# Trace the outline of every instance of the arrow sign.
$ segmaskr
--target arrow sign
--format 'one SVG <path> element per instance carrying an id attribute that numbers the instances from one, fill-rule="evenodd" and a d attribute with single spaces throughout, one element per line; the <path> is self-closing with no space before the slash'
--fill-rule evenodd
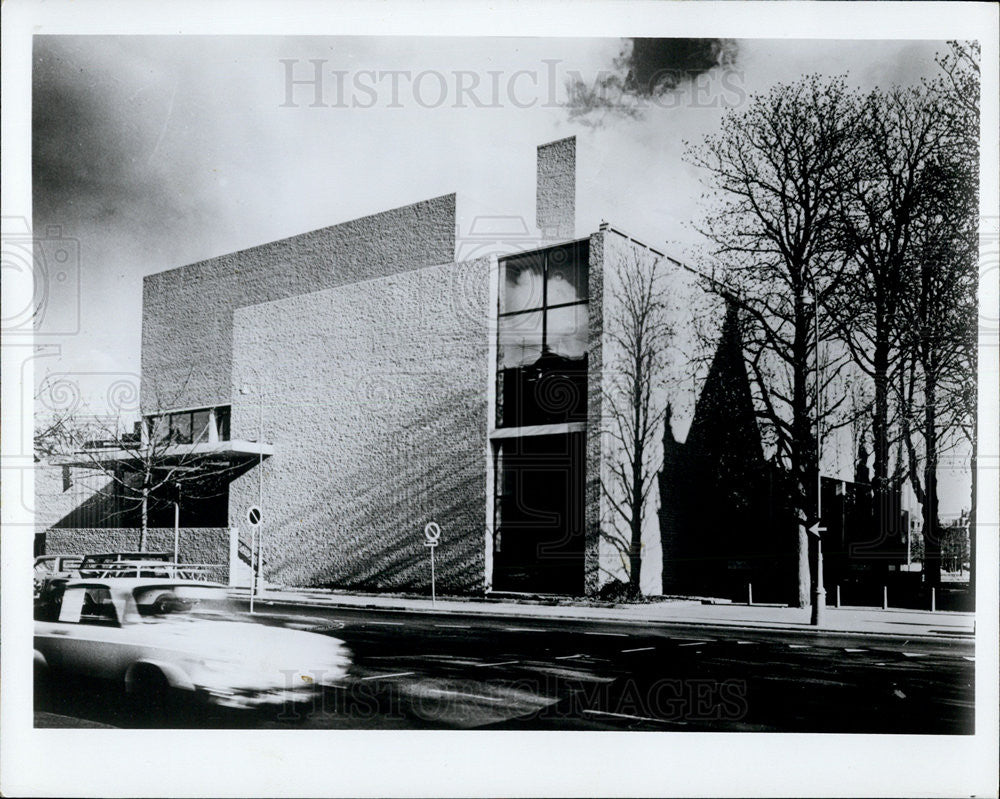
<path id="1" fill-rule="evenodd" d="M 824 532 L 826 532 L 827 528 L 822 526 L 818 520 L 813 526 L 808 529 L 808 532 L 813 535 L 818 537 Z"/>

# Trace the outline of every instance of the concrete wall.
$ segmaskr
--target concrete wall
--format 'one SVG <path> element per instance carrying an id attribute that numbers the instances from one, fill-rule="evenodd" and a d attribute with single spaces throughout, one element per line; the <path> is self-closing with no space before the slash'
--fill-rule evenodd
<path id="1" fill-rule="evenodd" d="M 267 580 L 291 585 L 329 585 L 375 590 L 429 590 L 429 552 L 423 545 L 423 525 L 433 517 L 444 530 L 437 553 L 438 585 L 441 591 L 479 592 L 483 589 L 487 459 L 488 311 L 489 259 L 405 271 L 386 277 L 238 309 L 233 320 L 233 437 L 256 438 L 260 401 L 263 397 L 263 436 L 277 451 L 263 466 L 264 557 Z M 256 467 L 230 485 L 230 519 L 242 520 L 248 507 L 257 501 L 259 471 Z M 239 386 L 250 386 L 250 394 L 239 394 Z"/>
<path id="2" fill-rule="evenodd" d="M 454 260 L 455 255 L 455 195 L 448 195 L 148 276 L 144 279 L 142 347 L 142 406 L 144 414 L 164 409 L 204 406 L 228 402 L 232 364 L 232 321 L 234 309 Z"/>
<path id="3" fill-rule="evenodd" d="M 136 528 L 53 528 L 46 531 L 46 553 L 57 554 L 80 554 L 137 550 L 141 531 Z M 227 528 L 179 528 L 180 558 L 181 562 L 215 564 L 220 567 L 215 577 L 223 582 L 227 579 L 229 555 L 229 533 Z M 146 551 L 157 552 L 172 552 L 174 544 L 174 530 L 170 528 L 149 528 Z"/>
<path id="4" fill-rule="evenodd" d="M 595 595 L 608 578 L 601 570 L 601 547 L 602 505 L 601 472 L 603 439 L 601 424 L 603 399 L 604 317 L 604 276 L 607 233 L 597 232 L 590 237 L 588 275 L 588 393 L 585 495 L 585 594 Z"/>
<path id="5" fill-rule="evenodd" d="M 576 137 L 572 136 L 537 147 L 536 198 L 536 224 L 545 239 L 562 240 L 575 238 L 576 202 Z"/>
<path id="6" fill-rule="evenodd" d="M 619 305 L 621 296 L 620 280 L 624 271 L 645 268 L 663 256 L 644 245 L 612 229 L 602 232 L 604 292 L 601 301 L 603 321 L 598 330 L 602 339 L 603 367 L 600 377 L 603 402 L 599 414 L 591 414 L 593 435 L 600 437 L 600 465 L 598 483 L 604 482 L 605 490 L 600 499 L 601 530 L 598 567 L 600 586 L 614 580 L 628 581 L 628 570 L 613 539 L 628 545 L 630 535 L 628 527 L 611 505 L 607 492 L 619 502 L 625 498 L 610 471 L 616 463 L 631 468 L 618 440 L 611 432 L 616 428 L 610 397 L 617 397 L 618 408 L 627 410 L 629 398 L 623 391 L 620 362 L 627 355 L 613 339 L 613 327 L 621 316 Z M 662 459 L 662 421 L 653 433 L 648 452 L 648 479 L 653 480 L 643 513 L 641 587 L 644 594 L 662 594 L 662 562 L 659 511 L 660 495 L 657 484 L 658 466 Z M 668 371 L 665 367 L 661 375 L 663 386 L 653 399 L 652 408 L 663 409 L 669 397 L 667 391 Z M 671 264 L 664 260 L 659 267 L 662 275 L 661 290 L 671 290 Z"/>
<path id="7" fill-rule="evenodd" d="M 83 522 L 83 526 L 90 527 L 120 524 L 113 515 L 113 502 L 114 486 L 111 478 L 99 470 L 37 463 L 34 470 L 35 497 L 34 516 L 36 529 L 40 532 L 54 525 L 69 526 Z"/>

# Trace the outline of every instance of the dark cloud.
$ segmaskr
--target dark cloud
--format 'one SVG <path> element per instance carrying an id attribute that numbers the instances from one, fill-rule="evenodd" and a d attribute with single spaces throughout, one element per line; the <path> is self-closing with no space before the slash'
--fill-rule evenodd
<path id="1" fill-rule="evenodd" d="M 152 159 L 170 114 L 174 78 L 156 64 L 147 64 L 143 70 L 132 70 L 125 51 L 115 48 L 114 36 L 105 38 L 108 53 L 90 46 L 79 37 L 38 36 L 34 39 L 32 85 L 32 176 L 35 225 L 56 222 L 70 228 L 102 223 L 121 215 L 137 223 L 151 209 L 168 216 L 179 212 L 178 194 L 161 165 Z"/>
<path id="2" fill-rule="evenodd" d="M 610 69 L 599 73 L 590 84 L 576 77 L 567 83 L 569 116 L 586 124 L 599 127 L 609 114 L 630 118 L 639 118 L 651 100 L 655 100 L 676 91 L 714 69 L 734 65 L 738 52 L 736 41 L 726 39 L 637 38 L 625 39 L 621 50 Z"/>

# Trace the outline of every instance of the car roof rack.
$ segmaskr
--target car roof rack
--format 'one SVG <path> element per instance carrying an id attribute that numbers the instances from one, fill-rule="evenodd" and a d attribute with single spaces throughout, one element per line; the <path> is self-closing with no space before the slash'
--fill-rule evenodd
<path id="1" fill-rule="evenodd" d="M 222 565 L 213 564 L 179 563 L 156 560 L 125 560 L 107 563 L 101 563 L 77 569 L 79 577 L 104 579 L 113 578 L 132 578 L 149 577 L 205 581 L 213 581 Z"/>

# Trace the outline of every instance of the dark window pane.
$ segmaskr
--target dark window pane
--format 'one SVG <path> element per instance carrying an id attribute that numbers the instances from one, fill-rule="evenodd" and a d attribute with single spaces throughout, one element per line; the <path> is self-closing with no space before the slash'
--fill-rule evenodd
<path id="1" fill-rule="evenodd" d="M 170 433 L 169 420 L 169 416 L 157 416 L 151 417 L 150 434 L 154 442 L 161 442 L 166 441 Z"/>
<path id="2" fill-rule="evenodd" d="M 535 252 L 506 259 L 503 262 L 503 285 L 501 293 L 500 313 L 506 313 L 542 307 L 543 301 L 543 257 L 541 253 Z"/>
<path id="3" fill-rule="evenodd" d="M 197 411 L 192 413 L 192 438 L 195 443 L 207 442 L 209 438 L 208 430 L 209 418 L 209 410 Z"/>
<path id="4" fill-rule="evenodd" d="M 586 421 L 587 403 L 587 357 L 571 360 L 549 353 L 530 365 L 503 369 L 500 374 L 497 426 L 506 427 Z"/>
<path id="5" fill-rule="evenodd" d="M 547 275 L 547 306 L 584 300 L 588 297 L 588 259 L 589 247 L 584 243 L 554 248 L 548 252 Z"/>
<path id="6" fill-rule="evenodd" d="M 171 414 L 171 437 L 174 443 L 178 443 L 187 444 L 191 443 L 191 412 L 183 412 L 179 413 Z"/>

